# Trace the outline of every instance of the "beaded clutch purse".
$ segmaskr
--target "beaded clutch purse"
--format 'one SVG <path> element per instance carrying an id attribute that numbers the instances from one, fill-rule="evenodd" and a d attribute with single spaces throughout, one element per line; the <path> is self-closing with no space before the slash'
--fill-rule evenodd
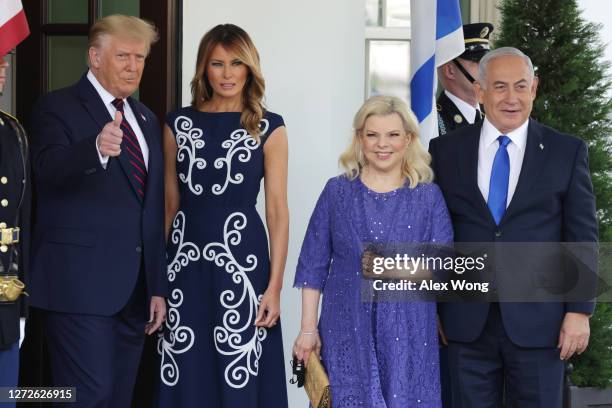
<path id="1" fill-rule="evenodd" d="M 305 375 L 304 387 L 311 403 L 314 408 L 331 408 L 331 404 L 330 385 L 328 377 L 322 364 L 316 353 L 312 352 L 309 357 Z"/>

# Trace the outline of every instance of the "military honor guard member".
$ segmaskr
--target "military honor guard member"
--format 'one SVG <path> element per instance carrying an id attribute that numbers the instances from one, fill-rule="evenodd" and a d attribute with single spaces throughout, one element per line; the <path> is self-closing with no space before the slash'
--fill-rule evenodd
<path id="1" fill-rule="evenodd" d="M 19 357 L 20 317 L 24 315 L 25 310 L 24 289 L 26 278 L 28 256 L 30 212 L 30 195 L 28 147 L 25 131 L 16 118 L 0 110 L 0 387 L 16 387 L 18 379 Z M 4 87 L 8 63 L 3 55 L 0 59 L 0 95 Z M 13 403 L 0 403 L 0 407 L 15 407 Z"/>
<path id="2" fill-rule="evenodd" d="M 465 49 L 463 54 L 438 68 L 438 77 L 442 86 L 443 90 L 437 100 L 438 122 L 439 135 L 443 135 L 465 125 L 481 121 L 483 116 L 473 85 L 478 78 L 478 64 L 480 60 L 490 49 L 489 37 L 494 27 L 488 23 L 475 23 L 463 25 Z"/>

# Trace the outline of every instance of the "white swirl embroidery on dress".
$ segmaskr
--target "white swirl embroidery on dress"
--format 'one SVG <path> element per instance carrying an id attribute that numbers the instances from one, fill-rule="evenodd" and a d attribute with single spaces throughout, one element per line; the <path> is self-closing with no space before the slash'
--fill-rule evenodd
<path id="1" fill-rule="evenodd" d="M 169 263 L 167 275 L 170 282 L 174 281 L 177 272 L 179 272 L 181 268 L 186 266 L 191 261 L 196 261 L 200 259 L 200 254 L 199 249 L 193 242 L 184 242 L 185 216 L 184 211 L 178 211 L 178 212 L 173 222 L 171 236 L 170 235 L 171 242 L 177 246 L 177 251 L 173 260 Z"/>
<path id="2" fill-rule="evenodd" d="M 236 259 L 231 248 L 240 244 L 242 236 L 241 231 L 247 226 L 247 218 L 242 212 L 234 212 L 225 220 L 223 242 L 212 242 L 205 246 L 202 253 L 204 259 L 215 262 L 217 266 L 224 267 L 225 271 L 232 275 L 233 283 L 243 286 L 235 291 L 231 289 L 222 292 L 220 298 L 221 305 L 226 309 L 222 321 L 222 326 L 216 326 L 213 333 L 216 350 L 222 355 L 235 357 L 227 366 L 225 370 L 225 379 L 227 384 L 234 388 L 241 388 L 246 385 L 251 375 L 258 375 L 259 361 L 262 354 L 262 347 L 261 343 L 267 336 L 267 329 L 253 326 L 262 295 L 257 295 L 253 286 L 246 273 L 252 271 L 257 267 L 257 257 L 250 253 L 245 260 L 245 265 L 241 265 Z M 238 308 L 248 302 L 248 316 L 242 315 Z"/>
<path id="3" fill-rule="evenodd" d="M 259 143 L 244 129 L 237 129 L 231 133 L 230 138 L 225 140 L 222 144 L 223 149 L 228 149 L 225 157 L 220 157 L 215 160 L 214 165 L 215 169 L 221 169 L 226 165 L 226 175 L 224 184 L 214 184 L 212 187 L 213 194 L 220 195 L 225 191 L 229 183 L 236 184 L 241 184 L 245 176 L 241 173 L 232 174 L 231 169 L 233 156 L 237 154 L 238 160 L 243 163 L 249 162 L 251 155 L 251 151 L 255 150 L 259 147 Z M 269 127 L 269 121 L 266 119 L 262 119 L 260 125 L 261 135 L 265 135 Z"/>
<path id="4" fill-rule="evenodd" d="M 169 307 L 165 324 L 167 335 L 160 331 L 158 338 L 157 351 L 161 356 L 160 376 L 163 383 L 168 386 L 172 386 L 176 385 L 179 379 L 179 368 L 174 355 L 182 354 L 189 350 L 193 346 L 195 338 L 194 332 L 190 327 L 180 325 L 180 314 L 178 310 L 183 301 L 183 292 L 179 289 L 174 289 L 167 300 Z"/>
<path id="5" fill-rule="evenodd" d="M 180 371 L 174 355 L 183 354 L 193 347 L 195 336 L 194 331 L 186 325 L 181 326 L 179 309 L 184 299 L 183 292 L 176 287 L 168 300 L 167 318 L 164 329 L 158 332 L 157 352 L 161 357 L 160 376 L 163 383 L 168 386 L 173 386 L 178 383 Z M 177 273 L 191 261 L 196 261 L 200 259 L 199 249 L 193 242 L 184 242 L 184 231 L 186 223 L 185 214 L 179 210 L 173 222 L 170 241 L 177 246 L 177 251 L 172 261 L 168 266 L 167 275 L 170 282 L 174 281 Z"/>
<path id="6" fill-rule="evenodd" d="M 186 158 L 188 161 L 188 170 L 187 174 L 181 173 L 177 174 L 182 182 L 187 184 L 189 188 L 194 194 L 199 195 L 203 193 L 203 188 L 201 184 L 192 184 L 192 174 L 194 166 L 201 170 L 205 168 L 207 164 L 204 158 L 197 157 L 196 151 L 203 148 L 206 144 L 202 138 L 203 134 L 202 129 L 193 127 L 193 121 L 189 118 L 185 116 L 178 116 L 175 120 L 174 125 L 178 150 L 177 153 L 177 162 L 183 162 Z"/>

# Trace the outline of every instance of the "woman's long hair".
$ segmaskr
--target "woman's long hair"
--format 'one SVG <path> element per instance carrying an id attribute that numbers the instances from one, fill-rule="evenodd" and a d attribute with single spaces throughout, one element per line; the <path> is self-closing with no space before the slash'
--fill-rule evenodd
<path id="1" fill-rule="evenodd" d="M 240 120 L 243 127 L 259 142 L 260 136 L 260 123 L 264 113 L 263 99 L 265 90 L 265 82 L 261 72 L 259 54 L 248 34 L 241 28 L 232 24 L 222 24 L 214 27 L 203 36 L 199 46 L 196 64 L 196 71 L 191 83 L 192 100 L 191 105 L 197 110 L 202 103 L 211 99 L 213 95 L 213 91 L 208 79 L 206 70 L 212 52 L 217 45 L 223 46 L 226 50 L 235 54 L 240 61 L 246 65 L 249 71 L 245 85 L 242 92 L 243 109 Z"/>
<path id="2" fill-rule="evenodd" d="M 363 168 L 367 164 L 361 146 L 361 141 L 366 120 L 372 115 L 383 115 L 398 114 L 401 119 L 404 130 L 410 137 L 410 142 L 405 150 L 402 162 L 402 174 L 409 179 L 409 184 L 412 189 L 419 183 L 431 182 L 433 178 L 433 172 L 429 165 L 431 161 L 431 156 L 422 146 L 419 139 L 418 121 L 405 102 L 398 98 L 390 96 L 374 96 L 365 101 L 355 116 L 353 123 L 353 134 L 351 143 L 339 159 L 347 177 L 352 180 L 359 176 Z"/>

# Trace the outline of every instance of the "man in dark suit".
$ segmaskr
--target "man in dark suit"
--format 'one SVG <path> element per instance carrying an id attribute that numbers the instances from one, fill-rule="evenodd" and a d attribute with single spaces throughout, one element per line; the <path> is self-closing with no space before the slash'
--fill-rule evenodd
<path id="1" fill-rule="evenodd" d="M 156 117 L 145 105 L 130 97 L 138 88 L 147 55 L 157 35 L 154 27 L 139 18 L 115 15 L 98 20 L 90 29 L 88 59 L 90 70 L 74 85 L 48 94 L 39 100 L 32 113 L 32 158 L 37 196 L 36 217 L 32 242 L 31 301 L 34 306 L 45 310 L 44 325 L 55 386 L 75 386 L 78 407 L 129 407 L 145 333 L 152 334 L 165 320 L 167 288 L 164 233 L 163 171 L 160 128 Z"/>
<path id="2" fill-rule="evenodd" d="M 437 72 L 440 83 L 443 89 L 437 100 L 438 126 L 439 134 L 443 135 L 461 127 L 481 121 L 483 116 L 479 106 L 473 84 L 478 77 L 478 62 L 490 49 L 489 36 L 493 30 L 493 26 L 488 23 L 474 23 L 463 25 L 463 30 L 465 45 L 465 51 L 458 57 L 439 67 Z"/>
<path id="3" fill-rule="evenodd" d="M 581 140 L 546 127 L 529 118 L 538 83 L 530 59 L 516 48 L 504 47 L 488 53 L 481 61 L 479 67 L 479 80 L 475 87 L 480 102 L 484 104 L 487 114 L 483 123 L 469 126 L 431 141 L 430 146 L 436 179 L 443 192 L 452 218 L 456 242 L 490 242 L 498 244 L 497 251 L 504 252 L 504 242 L 596 242 L 598 237 L 594 197 L 589 174 L 587 148 Z M 587 348 L 589 336 L 589 317 L 595 308 L 592 301 L 543 302 L 440 303 L 439 308 L 441 324 L 449 343 L 449 368 L 452 386 L 452 407 L 501 407 L 503 394 L 507 407 L 561 407 L 564 361 Z M 498 278 L 514 274 L 511 264 L 496 271 Z"/>
<path id="4" fill-rule="evenodd" d="M 27 283 L 30 213 L 30 187 L 28 145 L 24 129 L 15 117 L 0 110 L 0 387 L 17 387 L 19 360 L 20 318 L 25 312 L 25 299 L 19 295 L 18 289 L 23 287 L 23 283 Z M 8 63 L 3 55 L 0 59 L 0 95 L 4 87 Z M 14 404 L 0 403 L 0 407 L 14 407 Z"/>

